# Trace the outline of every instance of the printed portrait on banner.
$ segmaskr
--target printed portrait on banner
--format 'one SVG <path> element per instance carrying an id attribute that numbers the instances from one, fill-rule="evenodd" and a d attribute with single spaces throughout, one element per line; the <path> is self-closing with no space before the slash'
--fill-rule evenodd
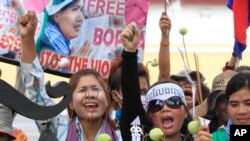
<path id="1" fill-rule="evenodd" d="M 140 31 L 140 41 L 138 45 L 138 58 L 141 63 L 143 60 L 147 16 L 149 4 L 149 0 L 64 0 L 42 0 L 38 1 L 26 0 L 3 0 L 0 5 L 0 57 L 19 61 L 21 54 L 21 38 L 18 29 L 18 17 L 26 13 L 27 11 L 32 10 L 36 12 L 39 21 L 36 34 L 35 36 L 37 52 L 42 66 L 54 70 L 64 73 L 73 73 L 81 69 L 90 68 L 96 70 L 104 77 L 108 77 L 111 63 L 116 57 L 120 57 L 123 48 L 121 43 L 119 37 L 124 27 L 129 23 L 133 21 L 136 22 Z M 61 58 L 67 58 L 68 62 L 67 66 L 61 67 L 59 64 Z"/>

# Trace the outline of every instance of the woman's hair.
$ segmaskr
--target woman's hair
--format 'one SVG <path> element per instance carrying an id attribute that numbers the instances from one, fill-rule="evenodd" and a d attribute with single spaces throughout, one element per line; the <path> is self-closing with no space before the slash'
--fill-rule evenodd
<path id="1" fill-rule="evenodd" d="M 113 61 L 112 62 L 110 72 L 110 74 L 108 78 L 108 83 L 109 91 L 115 90 L 119 91 L 121 88 L 121 65 L 122 61 L 121 58 L 117 58 Z"/>
<path id="2" fill-rule="evenodd" d="M 117 57 L 114 61 L 112 61 L 110 72 L 110 74 L 108 80 L 108 89 L 111 96 L 111 92 L 114 90 L 119 92 L 121 89 L 121 72 L 122 58 Z M 141 63 L 138 63 L 138 71 L 139 77 L 145 77 L 145 78 L 149 87 L 150 84 L 149 73 L 147 68 Z M 119 105 L 113 101 L 112 96 L 111 99 L 111 103 L 116 107 Z"/>
<path id="3" fill-rule="evenodd" d="M 79 81 L 82 76 L 90 76 L 88 75 L 95 77 L 98 81 L 103 89 L 106 96 L 107 102 L 108 102 L 108 106 L 107 111 L 106 111 L 104 116 L 107 120 L 108 123 L 114 128 L 115 128 L 115 124 L 112 121 L 110 115 L 111 111 L 111 107 L 110 96 L 108 93 L 108 91 L 106 83 L 103 77 L 97 72 L 93 70 L 89 69 L 84 69 L 79 71 L 73 75 L 72 76 L 70 79 L 69 84 L 71 87 L 73 92 L 75 90 Z M 68 108 L 69 116 L 72 117 L 76 116 L 76 114 L 68 105 Z"/>
<path id="4" fill-rule="evenodd" d="M 108 78 L 108 89 L 109 91 L 111 104 L 116 108 L 118 107 L 118 105 L 112 98 L 112 91 L 114 90 L 119 92 L 121 89 L 121 66 L 122 60 L 121 58 L 117 58 L 113 61 L 112 62 L 110 72 L 110 74 Z"/>
<path id="5" fill-rule="evenodd" d="M 214 102 L 215 104 L 214 108 L 209 111 L 208 112 L 205 116 L 207 118 L 212 121 L 210 122 L 209 126 L 210 132 L 212 133 L 217 130 L 220 126 L 223 126 L 221 125 L 225 123 L 220 123 L 218 115 L 216 113 L 217 108 L 219 103 L 224 102 L 222 101 L 226 101 L 226 99 L 225 94 L 221 94 L 223 95 L 219 95 L 218 97 L 214 96 L 212 101 L 216 101 Z"/>
<path id="6" fill-rule="evenodd" d="M 206 84 L 202 83 L 201 84 L 201 88 L 203 99 L 203 100 L 207 98 L 208 97 L 210 93 L 210 89 L 209 88 Z"/>
<path id="7" fill-rule="evenodd" d="M 231 79 L 228 83 L 226 89 L 226 98 L 228 102 L 230 97 L 233 93 L 234 93 L 244 88 L 250 89 L 250 73 L 241 73 L 237 74 L 231 78 Z"/>
<path id="8" fill-rule="evenodd" d="M 149 72 L 147 68 L 148 67 L 145 67 L 142 63 L 138 63 L 138 71 L 139 77 L 145 77 L 147 82 L 148 86 L 150 86 L 150 79 Z"/>
<path id="9" fill-rule="evenodd" d="M 121 69 L 122 59 L 120 58 L 115 58 L 117 59 L 113 61 L 112 64 L 110 71 L 110 75 L 108 79 L 108 86 L 110 91 L 115 90 L 119 91 L 121 88 Z M 148 84 L 149 86 L 150 84 L 149 72 L 148 70 L 142 63 L 138 63 L 138 71 L 139 77 L 145 77 Z"/>
<path id="10" fill-rule="evenodd" d="M 236 68 L 235 67 L 235 71 L 239 73 L 246 71 L 250 71 L 250 66 L 240 66 Z"/>

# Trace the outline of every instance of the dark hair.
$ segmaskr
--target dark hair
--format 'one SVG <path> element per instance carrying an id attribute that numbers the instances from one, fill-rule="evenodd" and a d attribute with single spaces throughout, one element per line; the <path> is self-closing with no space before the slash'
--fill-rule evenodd
<path id="1" fill-rule="evenodd" d="M 250 71 L 250 66 L 240 66 L 236 68 L 235 71 L 239 73 L 242 72 L 246 71 Z"/>
<path id="2" fill-rule="evenodd" d="M 150 79 L 149 72 L 148 68 L 143 65 L 142 63 L 138 63 L 138 69 L 139 77 L 145 77 L 147 82 L 148 86 L 150 86 Z"/>
<path id="3" fill-rule="evenodd" d="M 159 84 L 168 83 L 173 83 L 181 87 L 179 83 L 176 81 L 172 79 L 168 79 L 163 81 L 158 81 L 151 85 L 149 88 L 150 89 L 155 86 Z"/>
<path id="4" fill-rule="evenodd" d="M 116 59 L 112 61 L 111 65 L 110 74 L 108 78 L 108 83 L 109 91 L 115 90 L 119 91 L 121 88 L 121 67 L 122 59 L 120 58 L 116 58 Z"/>
<path id="5" fill-rule="evenodd" d="M 1 68 L 0 71 L 0 78 L 2 74 Z"/>
<path id="6" fill-rule="evenodd" d="M 203 100 L 207 98 L 208 97 L 210 93 L 210 89 L 209 88 L 206 84 L 202 83 L 201 84 L 201 88 L 203 99 Z"/>
<path id="7" fill-rule="evenodd" d="M 206 115 L 205 114 L 205 118 L 210 119 L 208 120 L 212 120 L 211 121 L 209 125 L 210 132 L 212 133 L 217 130 L 220 126 L 223 126 L 221 125 L 226 123 L 220 123 L 218 115 L 216 113 L 216 109 L 217 105 L 221 102 L 226 101 L 226 97 L 225 94 L 221 94 L 218 96 L 215 95 L 217 94 L 211 94 L 213 95 L 211 103 L 212 103 L 216 104 L 213 106 L 214 108 L 208 111 Z M 216 92 L 218 93 L 222 92 L 220 91 Z M 207 104 L 211 106 L 209 103 Z M 212 102 L 213 101 L 215 102 Z"/>
<path id="8" fill-rule="evenodd" d="M 116 58 L 116 59 L 112 61 L 111 65 L 110 74 L 108 78 L 108 89 L 109 91 L 111 104 L 116 108 L 118 107 L 118 105 L 112 98 L 112 91 L 114 90 L 119 92 L 121 88 L 121 67 L 122 59 L 120 58 Z"/>
<path id="9" fill-rule="evenodd" d="M 112 63 L 110 71 L 110 75 L 108 79 L 108 86 L 110 91 L 115 90 L 120 90 L 121 84 L 121 69 L 122 59 L 120 58 L 116 58 Z M 148 85 L 149 87 L 150 83 L 149 72 L 147 68 L 141 63 L 138 63 L 138 71 L 139 77 L 145 77 Z"/>
<path id="10" fill-rule="evenodd" d="M 73 75 L 72 76 L 70 79 L 69 84 L 74 92 L 74 90 L 75 90 L 79 81 L 82 76 L 86 76 L 90 75 L 95 77 L 98 81 L 103 89 L 106 96 L 106 98 L 108 102 L 108 107 L 106 112 L 104 116 L 105 118 L 106 116 L 107 121 L 113 128 L 114 129 L 115 129 L 115 125 L 113 121 L 112 121 L 110 116 L 111 111 L 111 107 L 110 96 L 108 93 L 108 91 L 106 83 L 103 77 L 97 72 L 91 69 L 84 69 L 79 71 Z M 68 105 L 68 108 L 69 116 L 72 117 L 76 116 L 76 114 Z"/>
<path id="11" fill-rule="evenodd" d="M 121 72 L 122 58 L 118 57 L 116 59 L 112 61 L 111 65 L 110 74 L 108 78 L 108 88 L 110 95 L 111 95 L 111 91 L 113 90 L 120 91 L 121 87 Z M 150 85 L 149 72 L 147 68 L 141 63 L 138 63 L 138 71 L 139 77 L 145 77 L 145 78 L 147 82 L 148 86 Z M 117 103 L 114 102 L 112 98 L 111 96 L 111 98 L 111 103 L 116 107 L 118 106 Z"/>
<path id="12" fill-rule="evenodd" d="M 250 89 L 250 73 L 239 73 L 237 74 L 231 78 L 231 79 L 228 83 L 226 89 L 226 98 L 228 102 L 230 97 L 230 96 L 234 93 L 244 88 Z"/>

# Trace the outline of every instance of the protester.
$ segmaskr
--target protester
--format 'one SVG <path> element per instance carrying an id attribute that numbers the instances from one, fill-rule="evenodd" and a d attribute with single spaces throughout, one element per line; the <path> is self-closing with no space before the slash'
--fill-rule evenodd
<path id="1" fill-rule="evenodd" d="M 105 133 L 111 137 L 113 141 L 117 141 L 118 139 L 114 129 L 115 129 L 114 125 L 110 117 L 110 96 L 107 89 L 106 83 L 103 77 L 98 73 L 89 69 L 81 70 L 74 74 L 70 79 L 69 85 L 72 87 L 73 92 L 71 101 L 69 105 L 69 113 L 63 113 L 51 119 L 44 121 L 36 121 L 40 132 L 49 131 L 56 135 L 58 140 L 74 141 L 95 140 L 100 134 Z M 35 31 L 37 24 L 37 20 L 36 16 L 34 12 L 28 12 L 28 14 L 21 16 L 19 20 L 20 26 L 20 31 L 22 42 L 22 53 L 21 64 L 22 76 L 27 92 L 27 97 L 34 102 L 40 105 L 47 106 L 55 104 L 50 97 L 49 98 L 45 90 L 44 77 L 44 73 L 42 67 L 41 67 L 36 53 L 34 37 Z"/>
<path id="2" fill-rule="evenodd" d="M 237 58 L 235 53 L 233 52 L 229 60 L 229 61 L 226 62 L 224 67 L 222 68 L 223 72 L 227 70 L 233 70 L 237 72 L 250 72 L 250 66 L 242 65 L 244 66 L 237 66 L 238 62 L 239 64 L 238 60 L 240 59 Z"/>
<path id="3" fill-rule="evenodd" d="M 183 70 L 178 73 L 179 74 L 173 75 L 171 75 L 171 79 L 172 79 L 178 82 L 181 86 L 184 92 L 186 99 L 188 111 L 189 110 L 193 108 L 193 101 L 192 86 L 190 82 L 188 80 L 185 74 L 185 70 Z M 195 106 L 199 105 L 204 100 L 206 99 L 210 92 L 209 88 L 208 87 L 205 83 L 205 78 L 202 73 L 199 74 L 201 83 L 200 82 L 201 88 L 201 94 L 200 94 L 199 95 L 198 84 L 197 71 L 189 71 L 189 74 L 192 80 L 196 85 L 195 103 Z M 201 96 L 202 94 L 202 100 L 200 101 L 197 99 L 201 99 Z"/>
<path id="4" fill-rule="evenodd" d="M 239 73 L 232 77 L 230 81 L 228 83 L 226 89 L 227 111 L 228 109 L 229 120 L 226 127 L 222 129 L 218 130 L 212 134 L 213 136 L 213 141 L 220 141 L 229 140 L 230 136 L 230 125 L 250 125 L 250 110 L 249 106 L 250 96 L 250 74 L 248 73 Z"/>
<path id="5" fill-rule="evenodd" d="M 207 118 L 211 120 L 210 124 L 209 125 L 210 132 L 212 133 L 218 129 L 219 128 L 224 128 L 224 125 L 226 125 L 228 120 L 227 103 L 226 98 L 225 91 L 227 84 L 232 77 L 237 73 L 231 70 L 228 70 L 224 72 L 219 74 L 215 77 L 214 76 L 212 87 L 212 91 L 208 97 L 207 100 L 207 112 L 205 116 L 205 118 Z"/>
<path id="6" fill-rule="evenodd" d="M 15 117 L 15 113 L 10 109 L 4 105 L 0 103 L 0 141 L 4 141 L 15 140 L 16 138 L 13 133 L 13 129 L 12 125 L 14 117 Z M 0 77 L 1 79 L 2 72 L 0 68 Z"/>
<path id="7" fill-rule="evenodd" d="M 244 72 L 248 72 L 249 74 L 250 70 L 250 66 L 248 66 L 242 65 L 244 66 L 240 66 L 236 68 L 235 67 L 235 71 L 239 73 Z"/>
<path id="8" fill-rule="evenodd" d="M 161 42 L 159 54 L 159 75 L 158 79 L 159 81 L 163 81 L 169 79 L 170 75 L 170 71 L 169 50 L 169 34 L 171 26 L 171 24 L 165 24 L 165 22 L 170 22 L 169 18 L 165 15 L 163 14 L 160 19 L 159 24 L 161 31 L 162 29 Z M 112 66 L 110 70 L 110 75 L 108 81 L 109 90 L 112 97 L 111 101 L 113 104 L 115 111 L 113 114 L 114 119 L 118 122 L 120 118 L 120 111 L 122 103 L 121 79 L 121 65 L 122 61 L 120 57 L 118 57 L 113 61 L 112 62 Z M 139 79 L 140 88 L 141 100 L 144 108 L 146 111 L 146 92 L 147 92 L 150 85 L 150 80 L 148 68 L 143 65 L 142 63 L 138 63 L 138 67 Z"/>
<path id="9" fill-rule="evenodd" d="M 183 90 L 181 88 L 178 84 L 172 81 L 163 81 L 157 82 L 150 87 L 146 95 L 148 105 L 147 106 L 147 115 L 143 107 L 140 98 L 139 81 L 137 65 L 137 51 L 136 47 L 138 43 L 139 37 L 139 32 L 135 23 L 132 22 L 124 29 L 121 35 L 121 40 L 124 46 L 124 50 L 122 56 L 123 57 L 121 83 L 123 96 L 122 103 L 122 110 L 120 124 L 123 141 L 127 141 L 140 138 L 145 138 L 146 136 L 153 127 L 158 127 L 163 131 L 164 135 L 163 140 L 192 140 L 192 136 L 182 135 L 180 134 L 185 118 L 188 117 L 188 113 L 186 109 L 186 102 Z M 137 127 L 137 131 L 144 131 L 144 136 L 140 137 L 135 132 L 133 127 Z M 198 139 L 203 137 L 208 133 L 199 132 Z M 164 25 L 170 24 L 169 22 L 165 22 Z M 162 14 L 167 18 L 166 13 Z M 138 129 L 139 125 L 142 129 Z M 205 129 L 209 129 L 206 126 Z"/>
<path id="10" fill-rule="evenodd" d="M 118 122 L 120 118 L 120 112 L 122 103 L 122 99 L 121 82 L 121 59 L 117 58 L 113 61 L 112 60 L 112 65 L 110 71 L 110 75 L 108 79 L 108 82 L 109 92 L 112 97 L 111 102 L 114 109 L 114 111 L 112 115 L 113 119 L 116 121 L 117 125 L 118 126 L 119 126 Z M 142 63 L 138 63 L 138 68 L 140 83 L 140 91 L 142 103 L 145 103 L 145 95 L 149 87 L 149 75 L 148 70 Z"/>

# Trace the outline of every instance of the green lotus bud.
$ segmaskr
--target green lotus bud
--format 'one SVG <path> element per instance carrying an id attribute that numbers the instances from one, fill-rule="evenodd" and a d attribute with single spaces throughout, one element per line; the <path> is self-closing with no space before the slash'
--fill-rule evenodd
<path id="1" fill-rule="evenodd" d="M 153 67 L 155 67 L 159 65 L 159 63 L 157 59 L 152 59 L 154 60 L 150 60 L 152 61 L 150 62 Z"/>
<path id="2" fill-rule="evenodd" d="M 159 128 L 155 128 L 151 130 L 149 134 L 150 138 L 154 141 L 160 141 L 164 136 L 164 135 L 163 131 Z"/>
<path id="3" fill-rule="evenodd" d="M 101 134 L 97 137 L 97 141 L 112 141 L 111 137 L 107 134 Z"/>
<path id="4" fill-rule="evenodd" d="M 188 34 L 187 33 L 187 29 L 184 27 L 183 27 L 179 29 L 179 33 L 182 35 Z"/>
<path id="5" fill-rule="evenodd" d="M 200 122 L 195 120 L 196 121 L 193 121 L 189 122 L 188 127 L 188 131 L 192 134 L 197 134 L 198 131 L 201 125 L 200 126 Z"/>

